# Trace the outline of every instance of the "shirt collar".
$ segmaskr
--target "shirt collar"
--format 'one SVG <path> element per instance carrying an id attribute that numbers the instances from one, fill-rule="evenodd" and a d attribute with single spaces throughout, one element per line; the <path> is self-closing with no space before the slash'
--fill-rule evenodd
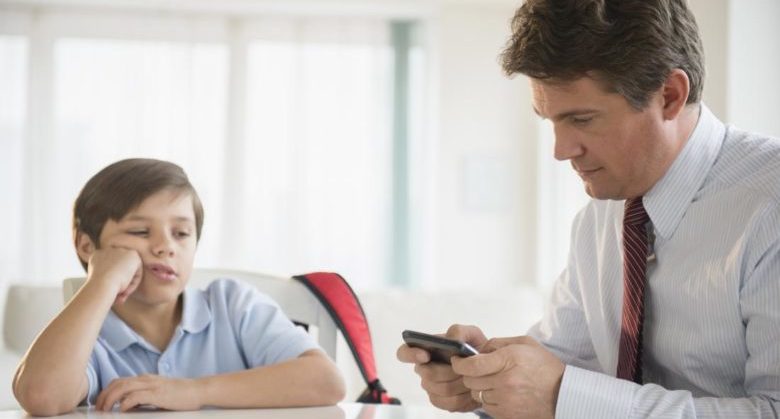
<path id="1" fill-rule="evenodd" d="M 184 292 L 183 308 L 183 312 L 181 325 L 183 330 L 189 333 L 199 333 L 211 323 L 212 317 L 210 308 L 204 291 L 193 287 L 187 287 Z"/>
<path id="2" fill-rule="evenodd" d="M 726 130 L 724 125 L 702 102 L 697 124 L 683 149 L 662 178 L 644 196 L 643 203 L 656 229 L 662 238 L 668 239 L 672 236 L 694 198 L 696 193 L 703 185 L 718 155 L 724 140 Z"/>
<path id="3" fill-rule="evenodd" d="M 203 291 L 196 288 L 187 287 L 183 293 L 183 311 L 181 325 L 182 329 L 189 333 L 197 333 L 203 330 L 210 324 L 212 316 L 208 303 Z M 101 337 L 117 352 L 121 351 L 133 344 L 138 344 L 156 352 L 156 350 L 122 320 L 113 312 L 113 311 L 109 311 L 100 333 Z"/>
<path id="4" fill-rule="evenodd" d="M 110 309 L 101 329 L 100 335 L 113 350 L 118 352 L 123 350 L 135 343 L 144 345 L 145 341 Z"/>

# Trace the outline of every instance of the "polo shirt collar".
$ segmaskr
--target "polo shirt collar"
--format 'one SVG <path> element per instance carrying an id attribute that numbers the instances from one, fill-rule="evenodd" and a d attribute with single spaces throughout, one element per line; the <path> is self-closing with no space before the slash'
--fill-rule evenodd
<path id="1" fill-rule="evenodd" d="M 189 333 L 198 333 L 202 331 L 211 323 L 212 317 L 210 307 L 204 291 L 193 287 L 187 287 L 184 292 L 183 309 L 182 320 L 181 325 L 183 330 Z"/>
<path id="2" fill-rule="evenodd" d="M 659 235 L 665 239 L 671 238 L 697 193 L 702 187 L 719 153 L 725 138 L 726 128 L 702 102 L 697 124 L 685 146 L 665 174 L 645 195 L 643 199 L 643 204 Z"/>
<path id="3" fill-rule="evenodd" d="M 211 322 L 212 315 L 204 292 L 196 288 L 188 287 L 183 291 L 183 311 L 182 315 L 181 328 L 188 333 L 198 333 L 205 329 Z M 100 335 L 110 347 L 117 352 L 121 351 L 134 344 L 138 344 L 148 349 L 157 351 L 122 320 L 111 310 L 108 314 L 101 329 Z"/>

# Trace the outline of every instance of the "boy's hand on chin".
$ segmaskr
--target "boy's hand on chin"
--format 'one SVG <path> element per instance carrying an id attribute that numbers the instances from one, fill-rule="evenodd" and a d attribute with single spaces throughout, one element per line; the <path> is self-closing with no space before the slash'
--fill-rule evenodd
<path id="1" fill-rule="evenodd" d="M 92 280 L 97 279 L 101 281 L 110 281 L 116 285 L 116 295 L 115 304 L 122 304 L 133 293 L 140 283 L 143 272 L 143 264 L 140 255 L 136 250 L 119 245 L 108 245 L 93 252 L 89 259 L 87 279 Z"/>
<path id="2" fill-rule="evenodd" d="M 172 378 L 155 375 L 143 375 L 141 376 L 115 379 L 99 394 L 95 404 L 95 409 L 106 411 L 112 410 L 115 404 L 119 402 L 119 409 L 124 412 L 139 407 L 154 407 L 169 410 L 197 410 L 201 408 L 197 394 L 197 384 L 196 380 Z"/>

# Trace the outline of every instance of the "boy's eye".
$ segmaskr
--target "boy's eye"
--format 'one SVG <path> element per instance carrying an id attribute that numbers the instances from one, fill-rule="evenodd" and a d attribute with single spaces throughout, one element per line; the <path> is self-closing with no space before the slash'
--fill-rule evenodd
<path id="1" fill-rule="evenodd" d="M 145 236 L 148 235 L 148 230 L 130 230 L 126 232 L 131 235 L 141 236 Z"/>
<path id="2" fill-rule="evenodd" d="M 183 238 L 185 238 L 190 236 L 190 232 L 188 231 L 179 231 L 175 232 L 176 237 Z"/>

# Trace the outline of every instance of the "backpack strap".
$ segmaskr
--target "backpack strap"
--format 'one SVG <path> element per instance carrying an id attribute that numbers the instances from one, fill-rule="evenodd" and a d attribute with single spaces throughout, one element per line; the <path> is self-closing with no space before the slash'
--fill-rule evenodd
<path id="1" fill-rule="evenodd" d="M 368 387 L 359 397 L 358 402 L 384 404 L 400 404 L 399 400 L 389 396 L 379 380 L 377 375 L 371 337 L 366 317 L 358 298 L 345 279 L 336 273 L 318 272 L 300 275 L 292 277 L 307 287 L 318 299 L 326 309 L 343 336 L 350 349 L 362 375 Z"/>

